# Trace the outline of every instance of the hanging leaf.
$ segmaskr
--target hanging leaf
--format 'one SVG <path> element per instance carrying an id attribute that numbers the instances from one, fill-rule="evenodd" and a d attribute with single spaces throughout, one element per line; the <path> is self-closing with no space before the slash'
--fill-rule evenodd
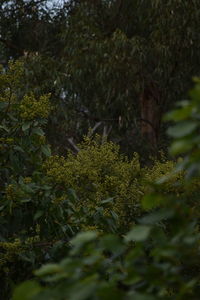
<path id="1" fill-rule="evenodd" d="M 42 145 L 41 148 L 43 154 L 48 157 L 51 156 L 51 150 L 49 145 Z"/>

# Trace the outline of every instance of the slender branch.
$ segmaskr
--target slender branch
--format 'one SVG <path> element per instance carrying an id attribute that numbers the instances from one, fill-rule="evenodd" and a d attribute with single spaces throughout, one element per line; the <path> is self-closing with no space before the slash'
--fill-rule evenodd
<path id="1" fill-rule="evenodd" d="M 91 137 L 95 131 L 102 123 L 101 121 L 99 122 L 97 122 L 93 128 L 89 131 L 88 136 L 89 137 Z"/>
<path id="2" fill-rule="evenodd" d="M 80 151 L 80 150 L 74 142 L 73 139 L 73 137 L 69 138 L 68 137 L 68 141 L 73 148 L 74 148 L 77 153 Z"/>

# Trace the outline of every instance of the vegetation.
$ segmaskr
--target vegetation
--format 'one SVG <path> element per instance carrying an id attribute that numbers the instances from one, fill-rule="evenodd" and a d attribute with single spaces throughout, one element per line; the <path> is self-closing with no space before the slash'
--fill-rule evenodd
<path id="1" fill-rule="evenodd" d="M 199 258 L 199 233 L 198 220 L 199 216 L 198 205 L 188 203 L 184 193 L 181 198 L 174 193 L 166 196 L 162 191 L 162 183 L 157 183 L 154 187 L 154 193 L 145 196 L 142 201 L 142 209 L 148 211 L 141 217 L 137 218 L 137 222 L 125 235 L 115 234 L 107 234 L 92 230 L 79 233 L 69 242 L 69 251 L 67 257 L 59 263 L 51 263 L 43 266 L 34 273 L 46 284 L 39 284 L 39 281 L 34 280 L 23 283 L 15 290 L 14 299 L 63 299 L 67 298 L 74 299 L 106 299 L 110 298 L 123 299 L 185 299 L 189 297 L 197 300 L 199 296 L 199 282 L 200 276 L 198 264 Z M 195 174 L 190 170 L 196 169 L 194 180 L 199 180 L 199 169 L 198 164 L 200 157 L 197 143 L 199 126 L 199 118 L 200 84 L 198 83 L 191 94 L 193 98 L 191 102 L 184 102 L 184 106 L 170 113 L 167 118 L 172 118 L 179 122 L 168 130 L 177 137 L 170 150 L 177 151 L 176 145 L 182 144 L 178 151 L 187 155 L 179 167 L 179 169 L 186 165 L 185 175 L 189 181 Z M 181 184 L 177 177 L 174 184 Z M 184 107 L 188 107 L 187 114 L 185 114 Z M 186 147 L 191 140 L 191 148 Z M 183 126 L 187 128 L 184 133 Z M 165 183 L 168 178 L 164 178 Z M 188 114 L 189 107 L 191 110 Z"/>
<path id="2" fill-rule="evenodd" d="M 199 299 L 200 290 L 199 249 L 199 223 L 200 151 L 199 126 L 200 105 L 199 52 L 200 40 L 198 31 L 200 19 L 200 4 L 198 0 L 185 1 L 171 0 L 163 5 L 163 1 L 103 0 L 84 1 L 74 0 L 51 3 L 45 0 L 14 1 L 1 1 L 0 8 L 0 173 L 0 276 L 1 280 L 0 299 L 27 300 L 96 300 L 117 299 L 122 300 Z M 189 97 L 184 100 L 189 89 Z"/>
<path id="3" fill-rule="evenodd" d="M 128 154 L 139 151 L 143 161 L 147 159 L 148 154 L 164 148 L 169 144 L 165 134 L 166 125 L 160 122 L 164 113 L 173 107 L 176 101 L 183 98 L 192 86 L 191 77 L 199 75 L 199 64 L 200 60 L 199 51 L 200 41 L 198 31 L 199 26 L 200 4 L 198 0 L 186 1 L 168 0 L 166 5 L 160 0 L 113 0 L 109 1 L 99 0 L 79 0 L 61 1 L 50 1 L 55 3 L 54 7 L 50 9 L 49 1 L 44 0 L 14 1 L 2 1 L 0 12 L 1 44 L 2 49 L 0 59 L 5 66 L 11 57 L 15 59 L 24 56 L 26 71 L 26 84 L 24 88 L 33 90 L 40 95 L 51 92 L 52 100 L 55 105 L 55 113 L 51 116 L 48 128 L 48 137 L 54 150 L 64 155 L 69 147 L 75 150 L 70 142 L 79 143 L 91 127 L 93 132 L 105 136 L 120 145 L 122 150 Z"/>

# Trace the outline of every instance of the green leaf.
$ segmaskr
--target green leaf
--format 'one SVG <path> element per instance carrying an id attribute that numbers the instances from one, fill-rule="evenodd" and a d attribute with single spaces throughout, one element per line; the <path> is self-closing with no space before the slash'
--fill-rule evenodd
<path id="1" fill-rule="evenodd" d="M 143 197 L 142 202 L 142 207 L 146 210 L 147 210 L 157 207 L 162 203 L 164 202 L 164 197 L 161 195 L 154 193 L 150 194 L 149 194 Z"/>
<path id="2" fill-rule="evenodd" d="M 44 136 L 44 132 L 41 128 L 37 127 L 38 128 L 34 128 L 32 131 L 32 133 L 40 136 Z"/>
<path id="3" fill-rule="evenodd" d="M 188 135 L 192 133 L 197 127 L 197 122 L 191 121 L 184 121 L 186 122 L 182 122 L 174 126 L 169 128 L 167 131 L 167 133 L 171 136 L 175 138 L 180 138 Z"/>
<path id="4" fill-rule="evenodd" d="M 10 132 L 9 128 L 5 125 L 0 125 L 0 129 L 2 129 L 6 131 L 8 134 Z"/>
<path id="5" fill-rule="evenodd" d="M 14 290 L 14 294 L 13 295 L 12 300 L 29 300 L 33 299 L 33 297 L 37 295 L 42 289 L 38 283 L 34 281 L 27 281 L 21 284 Z"/>
<path id="6" fill-rule="evenodd" d="M 63 272 L 64 271 L 62 267 L 58 264 L 55 264 L 51 263 L 43 266 L 38 270 L 34 272 L 36 276 L 38 276 L 42 277 L 48 275 L 50 275 Z"/>
<path id="7" fill-rule="evenodd" d="M 72 300 L 83 300 L 92 299 L 98 286 L 97 277 L 97 276 L 95 273 L 93 276 L 87 277 L 81 281 L 78 281 L 77 284 L 74 285 L 69 293 L 69 299 Z"/>
<path id="8" fill-rule="evenodd" d="M 29 122 L 27 122 L 23 124 L 22 127 L 22 131 L 25 131 L 30 128 L 31 123 Z"/>
<path id="9" fill-rule="evenodd" d="M 177 109 L 166 114 L 164 118 L 165 121 L 181 121 L 187 119 L 190 115 L 192 111 L 192 106 L 190 106 L 188 105 L 180 109 Z"/>
<path id="10" fill-rule="evenodd" d="M 130 291 L 132 292 L 129 292 L 127 299 L 128 300 L 134 300 L 132 299 L 137 300 L 157 300 L 157 297 L 152 296 L 150 295 L 138 293 L 134 291 Z"/>
<path id="11" fill-rule="evenodd" d="M 41 148 L 43 154 L 48 157 L 51 156 L 51 150 L 49 146 L 50 145 L 42 145 Z"/>
<path id="12" fill-rule="evenodd" d="M 44 213 L 43 211 L 39 210 L 39 212 L 38 210 L 34 216 L 34 221 L 35 221 L 41 217 Z"/>
<path id="13" fill-rule="evenodd" d="M 8 103 L 6 102 L 0 102 L 0 110 L 1 110 L 8 107 Z"/>
<path id="14" fill-rule="evenodd" d="M 98 289 L 97 292 L 98 298 L 96 299 L 107 300 L 112 300 L 110 299 L 117 300 L 121 300 L 125 298 L 124 295 L 124 291 L 120 290 L 116 282 L 109 282 L 111 281 L 103 283 L 100 285 L 98 285 Z"/>
<path id="15" fill-rule="evenodd" d="M 72 189 L 70 188 L 69 190 L 68 188 L 67 195 L 69 199 L 72 203 L 76 202 L 78 199 L 76 192 Z"/>
<path id="16" fill-rule="evenodd" d="M 199 103 L 200 95 L 200 85 L 198 84 L 194 86 L 196 87 L 192 89 L 189 94 L 191 98 Z"/>
<path id="17" fill-rule="evenodd" d="M 113 198 L 109 198 L 101 201 L 102 204 L 113 203 L 114 198 L 113 200 Z"/>
<path id="18" fill-rule="evenodd" d="M 101 242 L 101 246 L 107 250 L 108 250 L 114 253 L 119 253 L 123 251 L 124 247 L 123 243 L 122 242 L 118 236 L 112 234 L 108 234 L 110 235 L 107 235 L 103 237 L 102 236 Z"/>
<path id="19" fill-rule="evenodd" d="M 13 147 L 13 149 L 22 153 L 24 153 L 24 150 L 19 146 L 17 145 Z"/>
<path id="20" fill-rule="evenodd" d="M 110 211 L 111 215 L 115 221 L 118 221 L 119 218 L 117 214 L 115 214 L 117 213 L 112 210 Z"/>
<path id="21" fill-rule="evenodd" d="M 87 243 L 96 239 L 98 235 L 97 232 L 93 231 L 88 231 L 86 232 L 82 232 L 77 234 L 76 237 L 71 240 L 71 244 L 76 247 L 79 247 L 85 244 L 86 243 Z"/>
<path id="22" fill-rule="evenodd" d="M 149 236 L 151 229 L 151 227 L 150 226 L 140 225 L 135 225 L 131 231 L 125 236 L 125 241 L 128 242 L 133 241 L 138 242 L 145 241 Z"/>
<path id="23" fill-rule="evenodd" d="M 193 145 L 191 142 L 186 139 L 181 139 L 183 140 L 177 140 L 174 142 L 172 144 L 170 148 L 170 152 L 172 155 L 176 155 L 190 151 L 192 149 Z"/>
<path id="24" fill-rule="evenodd" d="M 161 210 L 151 213 L 147 215 L 140 219 L 140 223 L 148 225 L 153 225 L 157 223 L 167 219 L 173 216 L 174 215 L 174 211 L 169 209 L 161 209 Z"/>

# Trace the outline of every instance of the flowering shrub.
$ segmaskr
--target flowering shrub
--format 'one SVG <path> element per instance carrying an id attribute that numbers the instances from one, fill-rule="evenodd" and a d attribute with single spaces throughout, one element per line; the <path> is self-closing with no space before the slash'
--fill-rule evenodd
<path id="1" fill-rule="evenodd" d="M 72 153 L 68 153 L 67 157 L 52 156 L 45 162 L 44 167 L 51 183 L 52 182 L 56 183 L 63 191 L 73 187 L 80 199 L 79 208 L 83 206 L 93 207 L 100 203 L 107 198 L 113 198 L 112 205 L 115 212 L 123 217 L 124 221 L 128 221 L 128 211 L 129 209 L 130 218 L 134 219 L 139 211 L 139 200 L 141 197 L 141 192 L 139 184 L 140 168 L 139 159 L 136 153 L 131 161 L 130 161 L 119 153 L 119 147 L 111 142 L 101 144 L 97 142 L 98 136 L 95 141 L 85 138 L 83 143 L 79 145 L 80 150 L 76 157 Z"/>
<path id="2" fill-rule="evenodd" d="M 131 160 L 119 153 L 119 147 L 111 142 L 99 143 L 98 135 L 94 140 L 87 138 L 78 146 L 80 150 L 76 156 L 69 152 L 66 157 L 55 155 L 48 158 L 44 164 L 44 169 L 50 182 L 55 184 L 58 188 L 64 192 L 71 188 L 75 190 L 80 200 L 76 208 L 81 210 L 86 207 L 91 209 L 97 205 L 101 205 L 102 201 L 109 197 L 113 199 L 108 206 L 119 216 L 119 220 L 124 230 L 130 227 L 130 225 L 137 221 L 137 218 L 142 214 L 141 201 L 144 195 L 154 190 L 152 183 L 161 178 L 166 177 L 162 185 L 162 193 L 166 195 L 174 194 L 178 197 L 184 196 L 190 203 L 195 200 L 197 194 L 200 186 L 199 180 L 194 180 L 186 185 L 184 182 L 184 171 L 173 172 L 176 164 L 175 161 L 169 161 L 164 158 L 160 161 L 155 160 L 152 166 L 144 167 L 140 166 L 139 158 L 136 153 Z M 104 215 L 109 211 L 105 210 Z"/>

